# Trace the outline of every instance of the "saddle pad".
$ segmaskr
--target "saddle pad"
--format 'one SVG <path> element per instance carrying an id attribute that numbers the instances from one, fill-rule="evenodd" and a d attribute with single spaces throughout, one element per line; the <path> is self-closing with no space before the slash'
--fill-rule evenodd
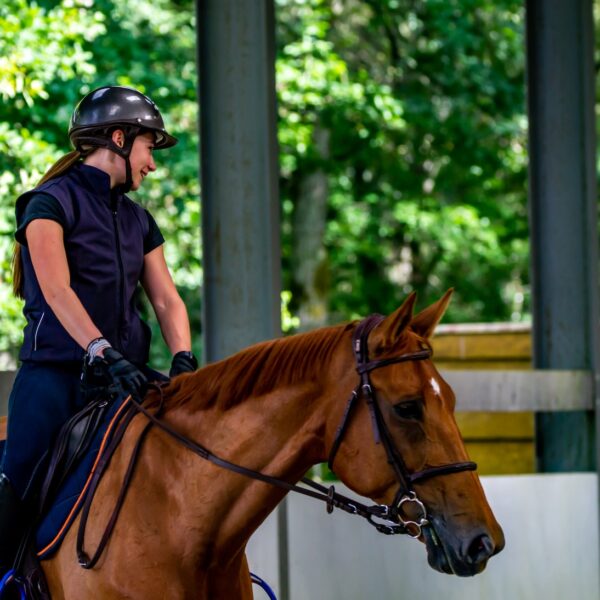
<path id="1" fill-rule="evenodd" d="M 86 491 L 101 451 L 110 441 L 111 436 L 120 417 L 129 403 L 129 396 L 123 400 L 113 402 L 105 414 L 103 421 L 98 427 L 88 451 L 60 488 L 51 506 L 42 518 L 38 526 L 36 534 L 36 545 L 39 559 L 49 558 L 58 548 L 70 526 L 81 508 Z"/>

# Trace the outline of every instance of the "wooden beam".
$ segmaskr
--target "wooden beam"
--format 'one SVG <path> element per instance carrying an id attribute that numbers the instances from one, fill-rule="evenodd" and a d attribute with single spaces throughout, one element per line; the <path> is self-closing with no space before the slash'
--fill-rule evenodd
<path id="1" fill-rule="evenodd" d="M 533 335 L 533 364 L 535 368 L 562 369 L 586 369 L 600 374 L 600 338 L 597 324 L 600 309 L 598 263 L 597 155 L 595 101 L 594 2 L 590 0 L 526 0 L 526 23 L 529 135 L 529 190 Z M 594 434 L 594 424 L 589 411 L 564 416 L 550 413 L 537 415 L 537 445 L 538 469 L 543 472 L 580 471 L 594 470 L 600 459 L 600 439 Z"/>
<path id="2" fill-rule="evenodd" d="M 204 362 L 214 362 L 250 345 L 280 335 L 280 273 L 281 269 L 278 176 L 277 122 L 275 92 L 275 33 L 273 0 L 197 0 L 201 137 L 202 209 Z"/>
<path id="3" fill-rule="evenodd" d="M 457 396 L 457 411 L 486 411 L 497 412 L 593 410 L 592 375 L 589 371 L 579 370 L 531 370 L 530 371 L 516 370 L 442 370 L 441 374 L 452 387 Z M 0 415 L 7 415 L 8 396 L 15 376 L 15 372 L 5 371 L 0 373 Z"/>
<path id="4" fill-rule="evenodd" d="M 526 411 L 557 411 L 592 410 L 594 406 L 593 385 L 593 377 L 591 372 L 583 370 L 544 370 L 527 371 L 515 370 L 508 371 L 488 370 L 467 371 L 455 370 L 442 370 L 443 377 L 452 387 L 456 395 L 458 411 L 498 411 L 503 412 Z"/>

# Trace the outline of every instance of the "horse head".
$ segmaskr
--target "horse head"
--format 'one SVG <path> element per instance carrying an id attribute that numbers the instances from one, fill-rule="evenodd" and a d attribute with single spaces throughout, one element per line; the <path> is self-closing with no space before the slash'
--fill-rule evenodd
<path id="1" fill-rule="evenodd" d="M 482 572 L 491 556 L 501 551 L 504 545 L 503 533 L 488 504 L 473 463 L 469 462 L 465 447 L 454 418 L 455 398 L 452 390 L 436 369 L 431 359 L 431 338 L 450 301 L 451 289 L 440 300 L 418 314 L 412 315 L 416 297 L 414 293 L 392 314 L 377 321 L 372 330 L 363 334 L 365 346 L 361 356 L 357 352 L 360 342 L 355 334 L 354 351 L 361 380 L 354 393 L 358 400 L 350 421 L 347 408 L 343 427 L 339 426 L 339 407 L 328 425 L 330 463 L 341 480 L 356 492 L 388 507 L 393 518 L 407 526 L 408 532 L 426 544 L 429 564 L 438 571 L 468 576 Z"/>

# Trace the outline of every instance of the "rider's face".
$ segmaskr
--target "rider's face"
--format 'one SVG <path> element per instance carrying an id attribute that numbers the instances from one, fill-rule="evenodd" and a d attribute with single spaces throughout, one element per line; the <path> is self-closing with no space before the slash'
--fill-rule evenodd
<path id="1" fill-rule="evenodd" d="M 156 166 L 152 154 L 154 146 L 154 134 L 147 132 L 136 137 L 134 141 L 130 155 L 130 159 L 132 178 L 133 183 L 130 190 L 137 190 L 148 173 L 156 170 Z"/>

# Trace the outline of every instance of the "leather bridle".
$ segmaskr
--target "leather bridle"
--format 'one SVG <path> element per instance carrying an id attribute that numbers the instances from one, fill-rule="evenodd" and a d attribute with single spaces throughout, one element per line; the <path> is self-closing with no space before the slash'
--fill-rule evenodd
<path id="1" fill-rule="evenodd" d="M 80 566 L 89 570 L 95 565 L 102 553 L 116 524 L 143 443 L 150 427 L 155 426 L 162 430 L 200 457 L 220 467 L 250 478 L 258 480 L 288 491 L 293 491 L 325 502 L 329 514 L 336 508 L 363 517 L 380 532 L 387 534 L 406 534 L 416 538 L 420 537 L 423 528 L 431 525 L 424 505 L 417 495 L 412 485 L 436 476 L 474 470 L 478 467 L 474 462 L 460 462 L 428 468 L 414 473 L 409 472 L 401 455 L 394 444 L 371 385 L 369 374 L 373 370 L 397 363 L 429 359 L 432 354 L 429 349 L 393 357 L 370 361 L 368 354 L 368 334 L 385 318 L 380 315 L 371 315 L 359 323 L 355 329 L 352 340 L 356 366 L 360 379 L 348 402 L 340 424 L 336 431 L 328 462 L 331 469 L 349 424 L 354 408 L 360 399 L 364 397 L 371 416 L 376 443 L 382 443 L 386 451 L 388 460 L 398 480 L 398 489 L 391 505 L 366 505 L 336 492 L 333 485 L 327 487 L 305 477 L 301 481 L 311 489 L 238 465 L 219 457 L 203 446 L 186 437 L 160 418 L 164 407 L 163 384 L 149 384 L 159 392 L 160 404 L 154 413 L 131 397 L 125 400 L 131 404 L 124 412 L 117 430 L 102 456 L 98 460 L 98 465 L 84 494 L 76 546 Z M 149 420 L 134 448 L 114 509 L 96 550 L 91 558 L 85 551 L 85 531 L 93 498 L 103 475 L 131 420 L 137 412 L 144 414 Z M 411 504 L 418 510 L 419 516 L 415 518 L 405 517 Z"/>
<path id="2" fill-rule="evenodd" d="M 388 462 L 394 471 L 399 486 L 392 504 L 381 507 L 385 509 L 383 518 L 400 523 L 411 537 L 420 537 L 423 526 L 430 525 L 426 509 L 413 487 L 414 483 L 420 483 L 432 477 L 477 469 L 476 463 L 469 461 L 452 463 L 445 465 L 427 468 L 410 474 L 400 453 L 394 443 L 376 398 L 375 393 L 370 381 L 369 372 L 393 364 L 411 361 L 426 360 L 432 356 L 429 349 L 371 361 L 368 354 L 368 335 L 385 318 L 381 315 L 371 315 L 359 323 L 354 332 L 352 343 L 356 366 L 360 379 L 349 400 L 340 425 L 337 430 L 328 460 L 328 466 L 333 472 L 333 464 L 348 425 L 353 409 L 360 398 L 364 397 L 369 410 L 376 444 L 382 443 L 386 451 Z M 420 515 L 416 518 L 406 518 L 407 510 L 412 503 Z"/>

